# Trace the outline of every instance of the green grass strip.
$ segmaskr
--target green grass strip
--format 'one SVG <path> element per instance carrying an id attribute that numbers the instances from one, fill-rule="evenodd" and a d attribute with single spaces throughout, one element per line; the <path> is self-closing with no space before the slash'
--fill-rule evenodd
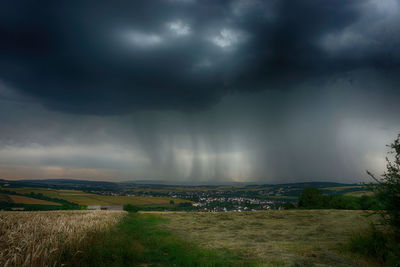
<path id="1" fill-rule="evenodd" d="M 156 225 L 166 221 L 159 216 L 147 214 L 129 213 L 115 229 L 105 232 L 90 233 L 88 238 L 82 242 L 83 248 L 81 252 L 74 255 L 65 251 L 62 261 L 69 266 L 253 266 L 256 264 L 231 251 L 224 249 L 215 250 L 203 249 L 196 245 L 185 241 L 165 230 L 161 229 Z"/>

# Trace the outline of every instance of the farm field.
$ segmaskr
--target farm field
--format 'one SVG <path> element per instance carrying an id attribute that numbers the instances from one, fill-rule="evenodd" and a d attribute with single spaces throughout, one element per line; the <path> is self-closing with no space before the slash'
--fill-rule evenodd
<path id="1" fill-rule="evenodd" d="M 8 198 L 11 203 L 24 204 L 29 204 L 48 205 L 52 205 L 61 206 L 61 204 L 56 202 L 49 201 L 32 198 L 24 196 L 16 195 L 7 195 L 1 194 L 4 196 Z M 0 200 L 1 202 L 1 198 Z"/>
<path id="2" fill-rule="evenodd" d="M 243 213 L 181 213 L 177 212 L 155 213 L 169 221 L 162 226 L 185 240 L 196 243 L 207 249 L 220 249 L 225 248 L 245 254 L 249 258 L 269 266 L 378 266 L 373 263 L 367 263 L 362 259 L 343 253 L 343 246 L 352 234 L 367 227 L 372 217 L 365 217 L 366 213 L 361 211 L 331 210 L 291 210 L 281 211 L 275 210 L 267 211 Z"/>
<path id="3" fill-rule="evenodd" d="M 128 213 L 120 211 L 63 211 L 41 212 L 0 212 L 0 241 L 0 265 L 27 266 L 59 265 L 74 266 L 100 265 L 135 266 L 339 266 L 380 266 L 374 262 L 346 252 L 345 245 L 352 234 L 366 228 L 373 218 L 360 211 L 332 210 L 273 210 L 256 212 L 199 213 L 193 212 L 150 212 Z"/>
<path id="4" fill-rule="evenodd" d="M 0 212 L 0 266 L 50 266 L 59 263 L 62 253 L 66 251 L 76 253 L 79 249 L 88 232 L 106 230 L 119 222 L 122 217 L 127 212 L 119 211 L 51 211 L 29 212 L 3 212 Z"/>
<path id="5" fill-rule="evenodd" d="M 62 199 L 82 205 L 123 205 L 128 204 L 141 206 L 154 205 L 169 205 L 170 200 L 172 200 L 177 204 L 189 201 L 176 198 L 162 197 L 153 197 L 131 196 L 108 196 L 89 193 L 77 190 L 62 190 L 38 188 L 10 188 L 1 188 L 0 189 L 5 190 L 13 191 L 22 194 L 36 193 L 41 193 L 44 195 L 49 197 Z"/>
<path id="6" fill-rule="evenodd" d="M 11 202 L 11 200 L 7 194 L 0 194 L 0 202 Z"/>
<path id="7" fill-rule="evenodd" d="M 322 188 L 322 189 L 334 191 L 340 191 L 348 189 L 360 189 L 367 188 L 363 185 L 351 185 L 349 186 L 342 186 L 330 187 Z"/>

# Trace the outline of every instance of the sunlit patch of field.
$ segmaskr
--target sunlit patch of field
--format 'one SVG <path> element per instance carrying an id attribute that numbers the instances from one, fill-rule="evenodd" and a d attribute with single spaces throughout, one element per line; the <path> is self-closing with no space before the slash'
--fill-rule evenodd
<path id="1" fill-rule="evenodd" d="M 350 189 L 354 189 L 365 188 L 365 186 L 361 185 L 352 185 L 350 186 L 346 186 L 330 187 L 323 188 L 321 189 L 335 191 L 340 191 Z"/>
<path id="2" fill-rule="evenodd" d="M 346 193 L 343 195 L 350 196 L 360 197 L 365 195 L 366 196 L 370 196 L 374 195 L 374 193 L 370 191 L 356 191 L 352 192 Z"/>
<path id="3" fill-rule="evenodd" d="M 54 205 L 61 206 L 61 204 L 56 202 L 49 201 L 37 199 L 32 198 L 18 195 L 7 195 L 11 201 L 12 203 L 25 204 L 31 204 L 50 205 Z"/>
<path id="4" fill-rule="evenodd" d="M 44 195 L 49 197 L 63 199 L 81 205 L 123 205 L 128 204 L 141 206 L 154 205 L 169 205 L 170 200 L 172 200 L 177 204 L 188 201 L 183 199 L 164 197 L 153 197 L 131 196 L 107 196 L 89 193 L 77 190 L 63 190 L 49 189 L 27 188 L 2 188 L 3 190 L 7 190 L 16 192 L 22 194 L 28 194 L 31 192 L 36 193 L 41 193 Z"/>
<path id="5" fill-rule="evenodd" d="M 365 212 L 359 211 L 333 210 L 300 210 L 278 211 L 266 211 L 242 213 L 231 212 L 225 213 L 176 213 L 169 212 L 156 214 L 169 220 L 162 226 L 188 241 L 197 243 L 206 248 L 227 248 L 247 254 L 249 258 L 256 259 L 267 266 L 292 266 L 297 264 L 303 266 L 376 266 L 375 264 L 369 265 L 361 259 L 355 259 L 343 253 L 343 247 L 352 233 L 368 226 L 370 220 L 374 220 L 371 216 L 367 217 Z"/>
<path id="6" fill-rule="evenodd" d="M 0 266 L 50 266 L 60 264 L 59 259 L 63 251 L 77 253 L 84 240 L 87 233 L 91 232 L 104 230 L 108 229 L 117 223 L 126 212 L 120 211 L 42 211 L 38 212 L 0 212 Z"/>

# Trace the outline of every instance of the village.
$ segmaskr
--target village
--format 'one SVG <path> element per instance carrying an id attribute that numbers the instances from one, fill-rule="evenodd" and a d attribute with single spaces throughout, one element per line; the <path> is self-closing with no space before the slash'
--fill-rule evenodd
<path id="1" fill-rule="evenodd" d="M 268 190 L 250 191 L 210 190 L 206 191 L 202 190 L 174 191 L 166 191 L 162 192 L 158 191 L 101 191 L 96 190 L 88 191 L 91 193 L 112 196 L 134 196 L 157 197 L 166 197 L 189 200 L 188 202 L 177 204 L 176 205 L 172 199 L 169 207 L 165 207 L 164 210 L 179 210 L 188 211 L 211 212 L 226 212 L 231 211 L 235 212 L 264 210 L 275 209 L 285 209 L 297 205 L 297 196 L 287 196 L 283 195 L 289 191 L 281 188 L 274 190 L 266 191 Z"/>

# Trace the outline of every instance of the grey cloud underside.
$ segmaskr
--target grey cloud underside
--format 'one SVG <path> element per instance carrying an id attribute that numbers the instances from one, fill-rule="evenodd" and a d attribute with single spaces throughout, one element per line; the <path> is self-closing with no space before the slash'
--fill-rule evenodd
<path id="1" fill-rule="evenodd" d="M 0 176 L 7 178 L 68 178 L 122 180 L 145 179 L 158 179 L 203 182 L 230 181 L 285 182 L 319 180 L 347 182 L 358 182 L 366 178 L 365 169 L 381 174 L 385 165 L 384 159 L 386 151 L 385 145 L 391 142 L 400 128 L 398 99 L 393 93 L 397 86 L 390 75 L 377 75 L 370 71 L 360 71 L 353 74 L 353 83 L 346 78 L 335 80 L 322 87 L 306 83 L 293 90 L 264 91 L 251 94 L 236 94 L 224 97 L 218 104 L 204 111 L 187 113 L 172 111 L 143 111 L 121 116 L 98 116 L 70 114 L 50 111 L 35 103 L 23 103 L 8 101 L 0 102 Z"/>
<path id="2" fill-rule="evenodd" d="M 3 1 L 0 5 L 0 79 L 26 96 L 32 97 L 49 108 L 66 112 L 103 115 L 127 113 L 140 110 L 171 110 L 192 111 L 205 109 L 219 102 L 223 96 L 235 91 L 288 90 L 298 83 L 315 80 L 325 83 L 324 77 L 344 74 L 357 69 L 369 69 L 391 74 L 399 72 L 400 58 L 399 15 L 386 13 L 376 8 L 368 1 L 331 0 L 280 1 L 100 1 L 48 1 L 42 5 L 29 1 Z M 395 4 L 399 1 L 389 1 Z"/>

